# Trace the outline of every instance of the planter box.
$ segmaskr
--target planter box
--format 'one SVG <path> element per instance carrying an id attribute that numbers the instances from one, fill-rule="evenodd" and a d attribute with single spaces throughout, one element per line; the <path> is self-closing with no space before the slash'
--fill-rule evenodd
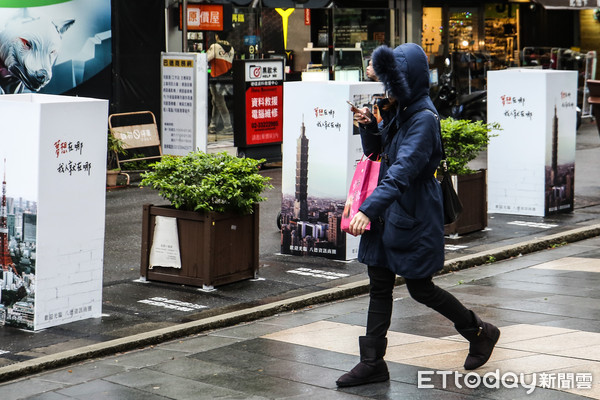
<path id="1" fill-rule="evenodd" d="M 213 212 L 205 213 L 178 210 L 168 206 L 143 205 L 142 246 L 140 272 L 143 279 L 195 286 L 211 289 L 216 286 L 256 277 L 258 270 L 259 207 L 256 205 L 252 214 L 245 215 L 217 213 Z M 181 262 L 181 268 L 159 267 L 149 268 L 150 254 L 152 247 L 156 216 L 176 218 Z"/>
<path id="2" fill-rule="evenodd" d="M 481 230 L 487 227 L 487 187 L 486 170 L 483 169 L 475 173 L 467 175 L 458 175 L 456 189 L 459 197 L 463 205 L 463 211 L 457 221 L 451 224 L 445 225 L 445 235 L 458 234 L 459 235 Z"/>

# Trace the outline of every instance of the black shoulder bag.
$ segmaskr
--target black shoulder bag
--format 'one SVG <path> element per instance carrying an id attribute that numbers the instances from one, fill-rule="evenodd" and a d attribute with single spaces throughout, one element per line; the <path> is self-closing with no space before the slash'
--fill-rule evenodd
<path id="1" fill-rule="evenodd" d="M 435 115 L 439 125 L 440 138 L 442 150 L 441 173 L 441 181 L 440 181 L 443 197 L 443 203 L 444 225 L 447 225 L 455 222 L 459 217 L 463 210 L 463 206 L 453 186 L 451 175 L 448 173 L 445 150 L 444 148 L 443 139 L 441 135 L 441 125 L 437 114 L 433 114 Z"/>
<path id="2" fill-rule="evenodd" d="M 441 172 L 441 178 L 440 182 L 443 196 L 443 203 L 444 225 L 450 224 L 456 221 L 459 217 L 463 210 L 463 206 L 453 186 L 452 178 L 447 169 L 446 155 L 441 134 L 441 126 L 439 116 L 429 109 L 420 109 L 412 115 L 424 110 L 431 112 L 436 118 L 438 122 L 442 151 Z M 394 135 L 387 134 L 385 146 L 390 143 Z M 396 120 L 395 117 L 383 130 L 388 130 Z M 383 152 L 382 156 L 383 160 L 389 163 L 387 155 Z"/>

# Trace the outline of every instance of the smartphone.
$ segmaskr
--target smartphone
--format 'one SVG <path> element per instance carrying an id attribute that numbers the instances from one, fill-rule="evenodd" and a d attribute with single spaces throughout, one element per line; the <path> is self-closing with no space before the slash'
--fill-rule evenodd
<path id="1" fill-rule="evenodd" d="M 371 121 L 370 117 L 364 112 L 356 107 L 353 103 L 347 100 L 346 101 L 351 107 L 351 111 L 355 113 L 358 113 L 364 116 L 368 121 L 369 122 Z"/>

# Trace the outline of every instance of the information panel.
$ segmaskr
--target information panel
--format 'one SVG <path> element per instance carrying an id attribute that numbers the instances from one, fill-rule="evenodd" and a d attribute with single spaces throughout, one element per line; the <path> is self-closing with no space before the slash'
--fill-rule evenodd
<path id="1" fill-rule="evenodd" d="M 163 154 L 178 155 L 182 156 L 196 150 L 206 151 L 207 143 L 208 112 L 207 114 L 208 79 L 206 53 L 162 53 L 161 61 L 162 69 L 161 77 L 162 81 L 162 102 L 161 106 L 162 142 Z"/>
<path id="2" fill-rule="evenodd" d="M 243 93 L 243 95 L 235 95 L 235 129 L 234 144 L 238 147 L 244 148 L 248 147 L 280 144 L 283 139 L 283 90 L 284 68 L 282 58 L 273 60 L 234 60 L 234 94 Z"/>

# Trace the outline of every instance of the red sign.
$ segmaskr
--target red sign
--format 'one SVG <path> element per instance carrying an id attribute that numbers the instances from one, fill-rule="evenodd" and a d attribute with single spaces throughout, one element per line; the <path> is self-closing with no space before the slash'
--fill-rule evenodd
<path id="1" fill-rule="evenodd" d="M 222 31 L 224 26 L 224 18 L 223 5 L 188 4 L 187 9 L 187 29 L 191 31 Z M 182 19 L 183 7 L 180 7 L 180 29 L 182 29 Z"/>
<path id="2" fill-rule="evenodd" d="M 254 145 L 282 142 L 283 136 L 283 85 L 275 86 L 251 86 L 246 89 L 246 145 Z"/>
<path id="3" fill-rule="evenodd" d="M 304 10 L 304 22 L 307 26 L 311 25 L 311 13 L 310 9 L 306 8 Z"/>

